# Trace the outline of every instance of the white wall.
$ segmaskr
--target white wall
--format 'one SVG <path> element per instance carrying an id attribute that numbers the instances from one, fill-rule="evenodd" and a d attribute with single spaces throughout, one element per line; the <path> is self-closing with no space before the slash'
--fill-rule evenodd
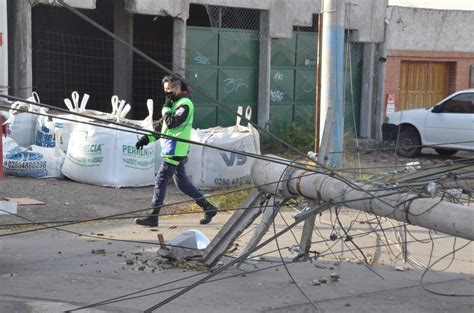
<path id="1" fill-rule="evenodd" d="M 401 7 L 389 7 L 387 13 L 388 19 L 390 20 L 388 46 L 388 50 L 440 51 L 449 52 L 474 52 L 474 11 L 437 10 Z"/>
<path id="2" fill-rule="evenodd" d="M 292 36 L 293 30 L 293 26 L 311 26 L 313 14 L 319 14 L 321 10 L 321 0 L 172 0 L 126 0 L 126 9 L 133 13 L 156 15 L 169 15 L 180 18 L 185 19 L 189 18 L 189 4 L 194 3 L 208 5 L 215 5 L 263 10 L 268 10 L 270 13 L 270 36 L 273 38 L 288 38 Z M 358 30 L 354 40 L 362 42 L 379 42 L 383 41 L 383 32 L 384 28 L 383 23 L 388 0 L 337 0 L 340 8 L 340 24 L 349 29 Z"/>
<path id="3" fill-rule="evenodd" d="M 64 0 L 64 2 L 72 6 L 73 7 L 84 9 L 95 9 L 96 7 L 96 0 Z M 33 0 L 30 2 L 35 3 L 47 4 L 56 5 L 61 5 L 56 1 L 58 0 Z"/>
<path id="4" fill-rule="evenodd" d="M 411 7 L 426 8 L 446 10 L 474 10 L 474 1 L 472 0 L 429 0 L 389 0 L 389 6 L 404 6 Z"/>

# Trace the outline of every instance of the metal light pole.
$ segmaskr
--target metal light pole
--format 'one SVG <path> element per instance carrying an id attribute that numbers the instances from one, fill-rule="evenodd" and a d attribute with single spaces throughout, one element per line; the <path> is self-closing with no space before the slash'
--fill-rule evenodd
<path id="1" fill-rule="evenodd" d="M 336 152 L 343 151 L 344 119 L 344 5 L 345 1 L 331 0 L 323 0 L 322 24 L 321 59 L 320 96 L 320 113 L 319 134 L 322 135 L 325 123 L 332 123 L 328 118 L 328 109 L 331 108 L 334 112 L 334 123 L 331 134 L 331 140 L 329 152 Z M 328 165 L 335 167 L 340 166 L 342 162 L 342 153 L 329 153 L 328 158 Z"/>

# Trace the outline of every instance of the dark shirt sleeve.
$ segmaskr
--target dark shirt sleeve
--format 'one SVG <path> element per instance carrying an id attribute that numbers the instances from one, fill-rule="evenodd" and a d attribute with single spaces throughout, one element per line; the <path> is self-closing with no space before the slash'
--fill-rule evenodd
<path id="1" fill-rule="evenodd" d="M 163 119 L 168 128 L 174 128 L 178 127 L 183 123 L 185 122 L 187 118 L 189 113 L 189 109 L 188 105 L 184 104 L 183 104 L 179 106 L 173 114 L 168 113 L 163 116 Z"/>
<path id="2" fill-rule="evenodd" d="M 159 120 L 153 122 L 153 125 L 154 131 L 159 132 L 161 132 L 163 120 L 161 117 Z"/>

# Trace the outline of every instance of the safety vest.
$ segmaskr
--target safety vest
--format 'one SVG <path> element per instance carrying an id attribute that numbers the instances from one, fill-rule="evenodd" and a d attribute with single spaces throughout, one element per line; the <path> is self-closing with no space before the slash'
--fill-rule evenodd
<path id="1" fill-rule="evenodd" d="M 191 100 L 186 97 L 184 97 L 172 103 L 171 110 L 171 114 L 175 113 L 177 108 L 182 105 L 187 105 L 189 109 L 187 118 L 182 124 L 177 127 L 173 128 L 169 128 L 164 121 L 162 127 L 161 134 L 166 135 L 187 140 L 190 140 L 193 120 L 194 110 L 194 106 Z M 163 136 L 160 140 L 161 148 L 161 155 L 166 162 L 177 165 L 180 162 L 172 157 L 183 157 L 187 156 L 189 148 L 189 143 L 179 141 L 169 138 L 163 138 Z"/>

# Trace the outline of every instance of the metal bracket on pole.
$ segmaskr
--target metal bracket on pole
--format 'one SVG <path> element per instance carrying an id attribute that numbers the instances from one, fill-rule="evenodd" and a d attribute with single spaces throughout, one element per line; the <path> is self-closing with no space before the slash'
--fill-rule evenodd
<path id="1" fill-rule="evenodd" d="M 288 199 L 283 199 L 272 196 L 269 200 L 263 211 L 262 219 L 260 223 L 257 227 L 252 237 L 247 245 L 240 255 L 242 255 L 246 253 L 250 250 L 256 247 L 261 240 L 267 232 L 270 226 L 273 222 L 281 207 Z"/>
<path id="2" fill-rule="evenodd" d="M 309 205 L 304 211 L 299 214 L 304 213 L 310 210 L 314 210 L 314 213 L 309 217 L 305 221 L 300 241 L 297 259 L 303 261 L 307 261 L 308 257 L 308 253 L 311 247 L 312 241 L 312 236 L 315 223 L 316 215 L 325 209 L 316 209 L 320 204 L 318 200 L 312 200 Z M 299 215 L 295 215 L 295 220 L 299 218 Z"/>
<path id="3" fill-rule="evenodd" d="M 251 225 L 254 220 L 262 213 L 262 206 L 266 199 L 265 194 L 261 193 L 257 190 L 253 189 L 242 205 L 243 210 L 237 210 L 227 222 L 220 230 L 205 250 L 203 256 L 203 263 L 209 266 L 213 266 L 222 256 L 242 232 Z"/>

